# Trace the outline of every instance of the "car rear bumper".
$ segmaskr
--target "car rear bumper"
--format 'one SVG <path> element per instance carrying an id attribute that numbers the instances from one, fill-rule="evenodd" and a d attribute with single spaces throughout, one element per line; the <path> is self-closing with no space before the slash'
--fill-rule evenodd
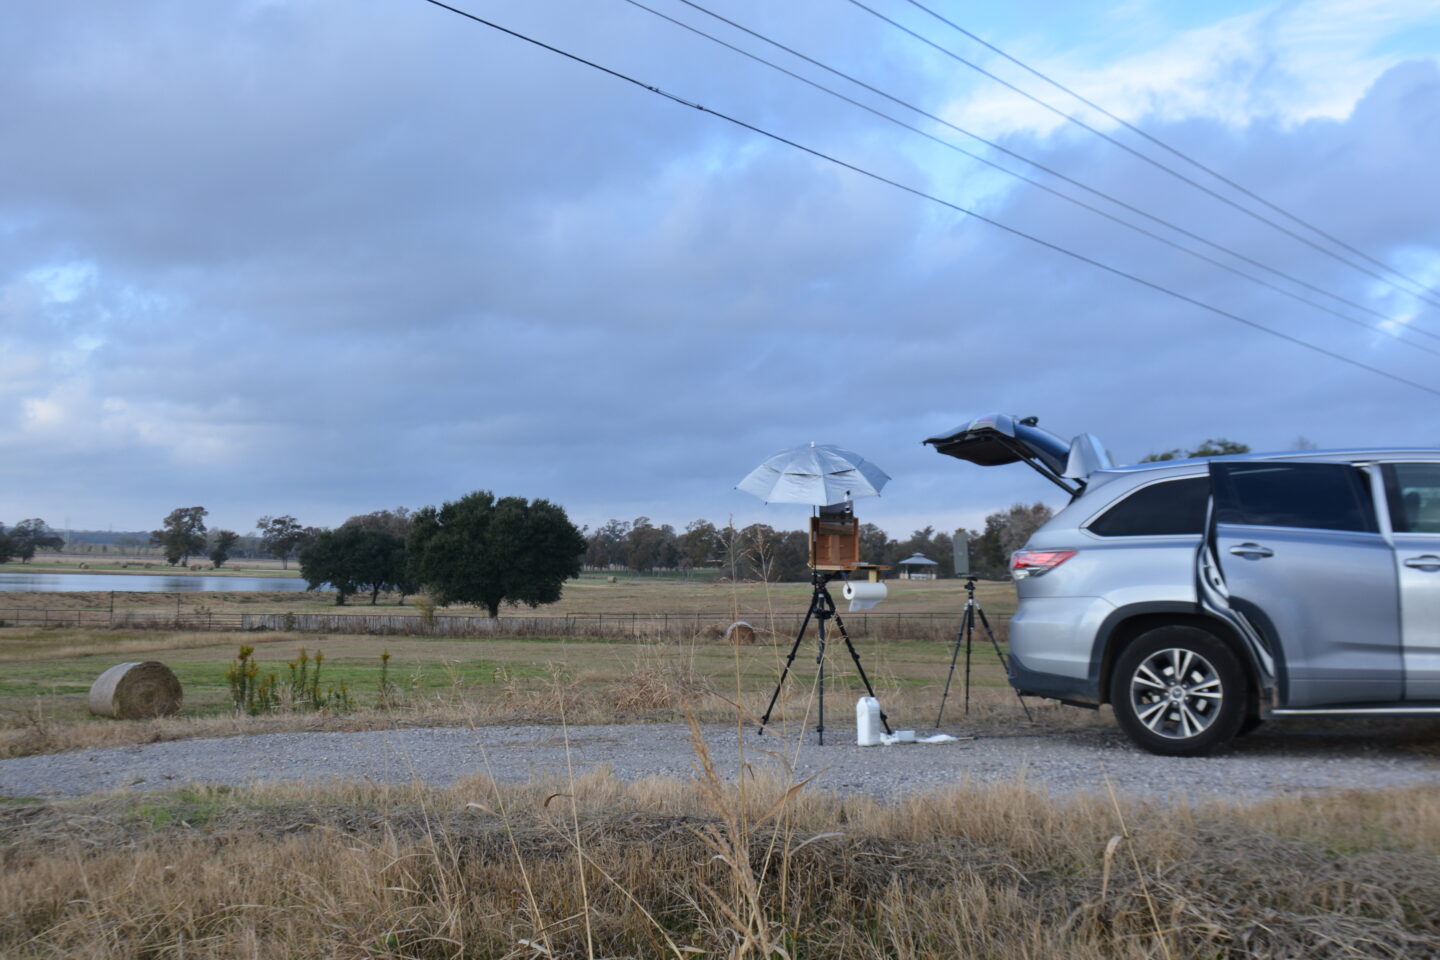
<path id="1" fill-rule="evenodd" d="M 1023 693 L 1081 703 L 1099 703 L 1099 679 L 1092 676 L 1092 654 L 1096 636 L 1114 607 L 1104 599 L 1095 597 L 1042 597 L 1021 600 L 1010 626 L 1010 679 L 1012 686 Z"/>

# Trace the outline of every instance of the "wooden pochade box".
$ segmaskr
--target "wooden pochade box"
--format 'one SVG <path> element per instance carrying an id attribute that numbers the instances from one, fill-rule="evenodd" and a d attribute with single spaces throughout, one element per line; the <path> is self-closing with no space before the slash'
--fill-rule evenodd
<path id="1" fill-rule="evenodd" d="M 854 517 L 810 517 L 810 566 L 816 570 L 848 571 L 854 569 L 860 558 L 859 521 Z"/>

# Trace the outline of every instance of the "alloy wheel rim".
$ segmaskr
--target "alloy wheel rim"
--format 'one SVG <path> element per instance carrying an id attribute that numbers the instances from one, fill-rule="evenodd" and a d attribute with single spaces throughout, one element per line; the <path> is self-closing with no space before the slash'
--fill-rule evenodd
<path id="1" fill-rule="evenodd" d="M 1131 705 L 1137 718 L 1150 732 L 1167 739 L 1183 740 L 1198 736 L 1210 727 L 1219 715 L 1224 695 L 1223 686 L 1215 667 L 1205 658 L 1191 649 L 1169 648 L 1152 653 L 1135 669 L 1130 686 Z"/>

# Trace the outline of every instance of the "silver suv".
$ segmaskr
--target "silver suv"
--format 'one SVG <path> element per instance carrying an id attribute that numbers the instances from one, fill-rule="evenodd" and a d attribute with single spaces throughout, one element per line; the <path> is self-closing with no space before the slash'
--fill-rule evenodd
<path id="1" fill-rule="evenodd" d="M 1028 419 L 993 413 L 926 441 L 939 452 L 984 466 L 1025 462 L 1066 491 L 1071 501 L 1010 558 L 1020 604 L 1010 626 L 1009 680 L 1019 692 L 1092 708 L 1109 702 L 1122 729 L 1141 747 L 1164 755 L 1202 755 L 1216 751 L 1272 715 L 1440 715 L 1440 449 L 1383 449 L 1255 454 L 1113 466 L 1097 440 L 1086 433 L 1067 443 Z"/>

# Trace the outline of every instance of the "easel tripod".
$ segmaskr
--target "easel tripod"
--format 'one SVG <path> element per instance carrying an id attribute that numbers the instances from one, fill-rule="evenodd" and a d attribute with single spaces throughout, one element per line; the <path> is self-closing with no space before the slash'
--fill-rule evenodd
<path id="1" fill-rule="evenodd" d="M 826 622 L 833 619 L 869 696 L 875 696 L 872 686 L 828 588 L 828 583 L 840 576 L 840 572 L 812 570 L 812 594 L 809 607 L 787 657 L 786 663 L 766 711 L 760 722 L 758 733 L 763 735 L 812 617 L 817 623 L 818 649 L 816 660 L 818 667 L 818 722 L 816 727 L 819 744 L 823 745 L 825 680 Z M 882 708 L 880 719 L 887 734 L 893 733 Z"/>
<path id="2" fill-rule="evenodd" d="M 963 611 L 961 623 L 954 642 L 951 662 L 935 725 L 937 729 L 940 725 L 962 645 L 965 651 L 964 696 L 964 712 L 968 716 L 970 701 L 971 671 L 974 630 L 977 616 L 999 661 L 1009 672 L 1009 659 L 1001 650 L 985 613 L 975 596 L 976 576 L 966 576 L 967 599 Z M 1034 720 L 1018 689 L 1016 694 L 1028 720 Z"/>

